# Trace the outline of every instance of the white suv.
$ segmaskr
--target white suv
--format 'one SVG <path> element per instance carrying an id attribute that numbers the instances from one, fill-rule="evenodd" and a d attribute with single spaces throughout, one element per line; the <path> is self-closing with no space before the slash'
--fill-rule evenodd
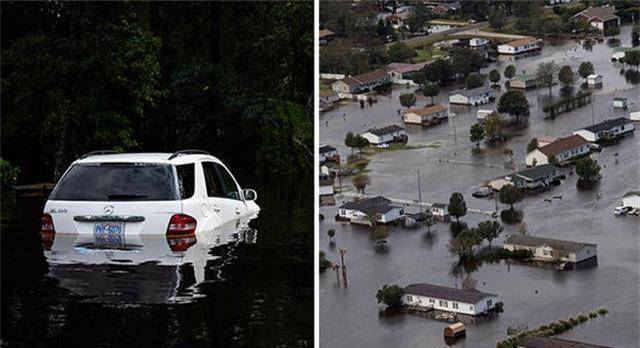
<path id="1" fill-rule="evenodd" d="M 48 239 L 52 244 L 55 234 L 76 234 L 95 238 L 96 245 L 113 246 L 123 246 L 127 237 L 136 238 L 153 235 L 160 235 L 176 239 L 176 243 L 183 243 L 187 240 L 195 239 L 196 234 L 208 232 L 228 223 L 257 214 L 260 209 L 255 202 L 257 195 L 253 189 L 242 190 L 233 176 L 222 162 L 206 152 L 198 150 L 184 150 L 173 153 L 139 153 L 119 154 L 107 151 L 98 151 L 89 153 L 72 163 L 53 190 L 44 208 L 41 232 L 45 249 Z"/>

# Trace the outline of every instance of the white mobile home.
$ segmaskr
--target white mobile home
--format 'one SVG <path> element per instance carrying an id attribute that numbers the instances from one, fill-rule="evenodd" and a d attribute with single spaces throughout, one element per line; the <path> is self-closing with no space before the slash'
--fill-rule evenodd
<path id="1" fill-rule="evenodd" d="M 381 196 L 360 200 L 358 201 L 348 202 L 339 207 L 338 215 L 342 219 L 347 220 L 353 223 L 363 224 L 367 225 L 371 224 L 370 216 L 375 215 L 377 219 L 376 222 L 385 224 L 395 221 L 404 217 L 405 213 L 403 208 L 392 205 L 390 200 Z"/>
<path id="2" fill-rule="evenodd" d="M 405 294 L 402 301 L 405 305 L 469 315 L 474 316 L 484 313 L 494 308 L 498 302 L 498 295 L 486 293 L 473 289 L 461 289 L 429 284 L 411 284 L 405 288 Z"/>
<path id="3" fill-rule="evenodd" d="M 597 86 L 601 86 L 603 82 L 603 78 L 602 75 L 594 74 L 592 74 L 588 76 L 587 79 L 588 86 L 596 87 Z"/>
<path id="4" fill-rule="evenodd" d="M 470 105 L 474 106 L 486 104 L 496 99 L 496 92 L 492 88 L 484 86 L 468 90 L 453 90 L 449 96 L 449 103 L 451 104 Z"/>
<path id="5" fill-rule="evenodd" d="M 508 43 L 504 44 L 498 46 L 498 54 L 504 54 L 513 55 L 530 51 L 537 50 L 539 49 L 538 40 L 533 37 L 527 37 L 521 39 L 515 40 Z"/>
<path id="6" fill-rule="evenodd" d="M 378 145 L 380 144 L 407 140 L 407 136 L 404 128 L 396 125 L 385 126 L 387 127 L 377 128 L 373 128 L 365 132 L 360 135 L 367 140 L 371 144 Z"/>
<path id="7" fill-rule="evenodd" d="M 597 257 L 597 244 L 568 241 L 517 234 L 508 237 L 503 244 L 503 248 L 510 251 L 523 250 L 528 250 L 532 252 L 534 260 L 548 262 L 554 262 L 558 261 L 563 262 L 579 263 L 589 259 Z"/>
<path id="8" fill-rule="evenodd" d="M 603 139 L 614 139 L 625 135 L 634 131 L 635 129 L 634 123 L 629 119 L 623 117 L 610 119 L 594 125 L 586 127 L 573 133 L 579 135 L 588 141 L 593 142 L 597 142 Z"/>
<path id="9" fill-rule="evenodd" d="M 436 104 L 434 105 L 419 109 L 415 108 L 409 109 L 403 114 L 403 119 L 405 123 L 409 124 L 430 125 L 439 123 L 448 117 L 448 110 L 444 105 L 440 104 Z"/>
<path id="10" fill-rule="evenodd" d="M 635 209 L 640 209 L 640 191 L 631 191 L 633 192 L 629 192 L 623 196 L 622 201 L 622 206 L 631 207 Z"/>

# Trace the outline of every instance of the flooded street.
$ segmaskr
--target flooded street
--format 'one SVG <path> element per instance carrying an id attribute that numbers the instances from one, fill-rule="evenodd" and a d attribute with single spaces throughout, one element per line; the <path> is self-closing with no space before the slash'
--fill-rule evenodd
<path id="1" fill-rule="evenodd" d="M 130 346 L 149 347 L 308 347 L 313 345 L 313 295 L 312 182 L 303 185 L 294 180 L 278 180 L 278 184 L 264 181 L 251 184 L 259 192 L 258 201 L 262 210 L 257 218 L 239 225 L 230 224 L 213 237 L 171 244 L 164 238 L 144 238 L 126 245 L 125 250 L 109 252 L 98 250 L 74 236 L 57 236 L 49 252 L 38 235 L 43 199 L 3 195 L 2 210 L 2 304 L 4 308 L 2 320 L 2 343 L 14 346 L 35 347 L 53 346 L 114 347 Z"/>
<path id="2" fill-rule="evenodd" d="M 523 222 L 528 234 L 598 244 L 598 266 L 590 269 L 565 272 L 506 262 L 482 265 L 469 275 L 477 281 L 479 290 L 500 295 L 505 311 L 496 317 L 467 326 L 467 337 L 457 342 L 456 347 L 492 347 L 505 336 L 508 327 L 526 327 L 532 329 L 552 321 L 587 312 L 604 305 L 610 313 L 576 327 L 558 337 L 617 347 L 636 347 L 639 340 L 640 252 L 640 219 L 636 217 L 615 217 L 612 212 L 626 192 L 640 189 L 640 137 L 637 133 L 594 155 L 601 166 L 603 178 L 596 189 L 585 191 L 576 188 L 577 177 L 566 169 L 567 179 L 549 191 L 527 197 L 515 206 L 524 212 Z M 424 145 L 419 149 L 391 151 L 371 156 L 368 167 L 371 183 L 366 189 L 367 194 L 414 200 L 418 199 L 418 170 L 421 176 L 422 200 L 428 202 L 447 202 L 452 192 L 462 192 L 469 208 L 495 210 L 495 201 L 472 198 L 471 192 L 486 181 L 515 171 L 504 164 L 510 159 L 504 149 L 511 149 L 515 169 L 523 169 L 527 145 L 532 138 L 543 136 L 566 136 L 583 127 L 605 119 L 625 116 L 640 107 L 640 88 L 627 82 L 619 72 L 621 65 L 609 61 L 613 49 L 604 42 L 595 44 L 589 52 L 579 43 L 569 41 L 553 46 L 547 43 L 539 55 L 511 61 L 500 60 L 485 69 L 484 74 L 496 67 L 501 73 L 508 64 L 515 64 L 518 72 L 533 73 L 540 62 L 554 59 L 559 66 L 569 64 L 575 72 L 582 61 L 592 61 L 596 73 L 604 76 L 604 88 L 595 90 L 595 103 L 559 115 L 553 120 L 543 119 L 542 106 L 548 95 L 546 87 L 525 92 L 532 108 L 526 130 L 499 147 L 489 148 L 481 142 L 481 153 L 471 152 L 475 145 L 469 141 L 469 127 L 476 122 L 477 109 L 496 109 L 496 102 L 479 107 L 453 107 L 449 121 L 428 129 L 408 127 L 409 145 Z M 324 219 L 320 224 L 320 245 L 331 262 L 339 261 L 339 248 L 345 248 L 349 279 L 348 288 L 337 284 L 335 275 L 330 269 L 320 276 L 320 337 L 323 347 L 365 346 L 370 347 L 446 347 L 442 334 L 446 323 L 406 314 L 381 318 L 375 294 L 385 284 L 431 283 L 447 286 L 460 286 L 464 275 L 454 275 L 451 268 L 457 258 L 450 255 L 446 247 L 451 237 L 448 224 L 438 223 L 430 237 L 424 229 L 412 230 L 391 226 L 386 250 L 378 251 L 369 229 L 334 222 L 337 209 L 346 199 L 338 198 L 335 206 L 321 208 Z M 345 159 L 349 151 L 344 145 L 345 134 L 349 131 L 360 133 L 370 128 L 394 124 L 403 125 L 397 110 L 401 108 L 398 95 L 410 91 L 404 88 L 396 88 L 388 95 L 378 97 L 378 102 L 362 110 L 356 103 L 347 103 L 320 116 L 320 142 L 336 146 Z M 612 108 L 613 97 L 629 97 L 631 105 L 627 111 Z M 486 220 L 487 216 L 469 214 L 460 219 L 471 226 Z M 620 37 L 623 46 L 630 46 L 630 26 L 624 26 Z M 441 90 L 434 102 L 447 104 L 450 88 Z M 330 247 L 326 230 L 336 229 L 336 246 Z M 516 231 L 516 226 L 504 224 L 505 230 L 497 242 Z M 418 92 L 418 106 L 424 105 L 428 100 Z M 347 179 L 342 182 L 354 190 Z M 552 95 L 559 96 L 557 85 Z M 553 196 L 563 197 L 544 202 Z"/>

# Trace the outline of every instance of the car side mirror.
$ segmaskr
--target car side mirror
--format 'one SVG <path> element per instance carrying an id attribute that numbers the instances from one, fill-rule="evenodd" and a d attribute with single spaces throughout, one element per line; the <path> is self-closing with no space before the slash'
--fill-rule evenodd
<path id="1" fill-rule="evenodd" d="M 255 201 L 257 198 L 257 193 L 255 190 L 251 189 L 244 189 L 242 192 L 245 200 L 248 201 Z"/>

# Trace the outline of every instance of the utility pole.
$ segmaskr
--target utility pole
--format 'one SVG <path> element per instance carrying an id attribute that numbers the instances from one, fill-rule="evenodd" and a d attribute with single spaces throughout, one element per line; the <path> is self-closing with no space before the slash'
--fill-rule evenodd
<path id="1" fill-rule="evenodd" d="M 592 125 L 595 124 L 595 114 L 594 109 L 595 95 L 592 95 L 591 98 L 591 103 L 592 119 Z"/>
<path id="2" fill-rule="evenodd" d="M 448 116 L 451 118 L 452 122 L 454 138 L 455 151 L 454 154 L 455 156 L 457 152 L 457 137 L 455 125 L 455 118 L 456 114 L 454 113 L 452 113 Z"/>
<path id="3" fill-rule="evenodd" d="M 346 249 L 340 249 L 341 263 L 342 272 L 343 278 L 343 284 L 346 288 L 348 286 L 347 283 L 347 278 L 346 267 L 344 261 L 344 256 L 346 252 Z"/>
<path id="4" fill-rule="evenodd" d="M 422 203 L 421 188 L 420 170 L 417 170 L 418 180 L 418 193 L 419 203 Z"/>

